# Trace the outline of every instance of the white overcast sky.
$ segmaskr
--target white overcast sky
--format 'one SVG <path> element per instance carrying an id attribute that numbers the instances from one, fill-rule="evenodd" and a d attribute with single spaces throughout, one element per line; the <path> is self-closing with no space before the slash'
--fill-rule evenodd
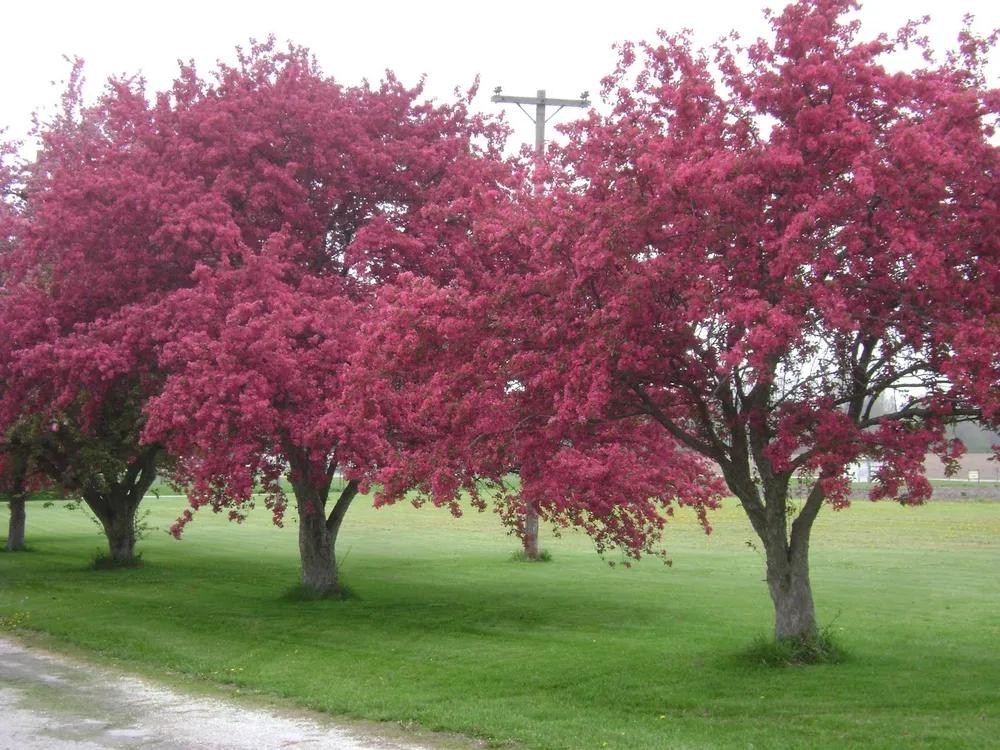
<path id="1" fill-rule="evenodd" d="M 7 127 L 7 138 L 22 138 L 29 128 L 31 111 L 56 103 L 59 92 L 50 82 L 63 80 L 68 69 L 64 54 L 85 59 L 88 99 L 96 95 L 110 74 L 144 74 L 151 91 L 168 87 L 176 71 L 176 61 L 193 59 L 206 74 L 217 59 L 232 60 L 234 46 L 272 34 L 311 48 L 326 73 L 347 84 L 379 79 L 390 68 L 408 85 L 426 73 L 428 94 L 447 98 L 456 86 L 466 89 L 478 73 L 483 81 L 477 106 L 487 111 L 500 108 L 488 101 L 494 87 L 502 85 L 505 93 L 531 95 L 544 88 L 549 96 L 575 98 L 585 89 L 597 96 L 600 79 L 614 68 L 614 42 L 655 38 L 657 29 L 693 28 L 698 44 L 707 45 L 734 28 L 747 40 L 768 32 L 760 9 L 784 7 L 782 0 L 620 0 L 598 3 L 539 0 L 463 1 L 271 0 L 267 1 L 171 0 L 156 2 L 107 0 L 2 0 L 4 32 L 0 55 L 0 128 Z M 981 33 L 1000 27 L 1000 1 L 990 0 L 866 0 L 861 11 L 862 38 L 898 28 L 907 19 L 931 14 L 930 34 L 939 51 L 953 42 L 966 12 L 974 14 Z M 515 141 L 532 141 L 533 125 L 519 110 L 507 104 L 507 117 L 515 129 Z M 992 83 L 999 86 L 1000 57 L 992 65 Z M 573 117 L 575 110 L 564 110 L 550 125 Z"/>

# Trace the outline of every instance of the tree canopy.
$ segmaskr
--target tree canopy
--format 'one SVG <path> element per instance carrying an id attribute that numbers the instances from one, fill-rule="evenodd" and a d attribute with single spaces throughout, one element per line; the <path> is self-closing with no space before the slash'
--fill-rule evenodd
<path id="1" fill-rule="evenodd" d="M 237 519 L 260 490 L 280 523 L 287 505 L 281 479 L 287 474 L 295 495 L 305 585 L 323 594 L 337 592 L 334 544 L 343 514 L 380 460 L 380 429 L 363 400 L 352 399 L 345 384 L 353 366 L 361 328 L 371 311 L 375 291 L 404 271 L 446 282 L 454 275 L 453 239 L 468 232 L 468 214 L 504 174 L 498 152 L 502 128 L 468 112 L 464 97 L 446 105 L 422 100 L 422 87 L 408 88 L 390 75 L 380 85 L 343 86 L 322 73 L 305 49 L 278 50 L 271 41 L 240 54 L 237 66 L 221 66 L 213 84 L 188 74 L 177 84 L 187 101 L 171 146 L 185 156 L 167 166 L 203 186 L 201 200 L 214 208 L 203 235 L 192 240 L 206 259 L 195 268 L 192 285 L 166 297 L 145 319 L 159 347 L 158 364 L 165 378 L 162 390 L 148 403 L 145 442 L 163 442 L 177 458 L 171 478 L 191 487 L 192 505 L 227 509 Z M 328 495 L 336 473 L 346 475 L 346 487 L 328 510 Z M 176 535 L 192 516 L 189 511 L 173 529 Z M 225 243 L 220 253 L 211 252 L 216 241 Z"/>
<path id="2" fill-rule="evenodd" d="M 483 247 L 519 259 L 519 266 L 462 302 L 463 312 L 442 318 L 436 305 L 425 318 L 443 337 L 435 352 L 453 353 L 455 321 L 477 319 L 474 351 L 457 356 L 496 376 L 457 398 L 474 412 L 486 393 L 546 394 L 548 406 L 526 410 L 538 419 L 531 439 L 521 421 L 504 427 L 520 445 L 549 430 L 548 445 L 570 449 L 583 426 L 634 424 L 650 455 L 662 456 L 661 480 L 684 500 L 704 502 L 692 493 L 690 453 L 715 463 L 763 543 L 778 637 L 814 637 L 816 622 L 808 572 L 809 537 L 823 503 L 839 508 L 849 503 L 848 465 L 865 457 L 880 462 L 871 495 L 917 505 L 932 495 L 922 464 L 928 450 L 953 460 L 964 448 L 944 430 L 950 422 L 997 419 L 1000 255 L 997 123 L 1000 93 L 984 81 L 985 58 L 997 39 L 963 31 L 957 51 L 935 61 L 916 22 L 905 25 L 895 38 L 861 39 L 852 0 L 800 0 L 771 18 L 773 37 L 744 45 L 735 34 L 708 52 L 695 49 L 687 34 L 663 34 L 657 44 L 622 45 L 619 68 L 602 84 L 610 115 L 596 114 L 567 129 L 568 145 L 554 148 L 535 176 L 545 188 L 521 195 L 516 208 L 490 220 Z M 926 52 L 926 67 L 900 73 L 889 68 L 890 55 L 909 46 Z M 627 468 L 615 451 L 584 470 L 605 478 Z M 895 411 L 877 414 L 872 410 L 885 392 L 894 395 Z M 432 296 L 413 293 L 402 304 L 417 310 Z M 448 359 L 437 378 L 449 379 L 457 364 Z M 568 473 L 551 473 L 557 482 L 584 468 L 567 463 Z M 582 501 L 589 508 L 601 507 L 600 491 Z M 616 440 L 618 451 L 637 443 Z"/>

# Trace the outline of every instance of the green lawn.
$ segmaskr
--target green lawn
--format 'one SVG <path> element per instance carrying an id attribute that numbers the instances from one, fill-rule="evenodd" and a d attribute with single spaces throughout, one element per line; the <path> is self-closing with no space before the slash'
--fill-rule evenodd
<path id="1" fill-rule="evenodd" d="M 179 673 L 245 693 L 255 691 L 342 716 L 403 722 L 537 748 L 782 748 L 817 747 L 984 748 L 1000 744 L 1000 503 L 944 502 L 917 509 L 863 502 L 842 513 L 823 512 L 814 535 L 812 570 L 820 620 L 835 632 L 851 657 L 842 665 L 781 669 L 749 667 L 734 656 L 754 635 L 770 631 L 772 614 L 763 579 L 763 562 L 735 505 L 714 516 L 715 533 L 706 538 L 687 514 L 675 521 L 665 537 L 675 566 L 649 561 L 630 569 L 608 567 L 579 534 L 547 541 L 555 560 L 544 565 L 509 562 L 517 543 L 502 532 L 494 515 L 470 514 L 457 521 L 443 511 L 402 506 L 374 511 L 357 502 L 345 521 L 339 546 L 345 580 L 358 598 L 344 602 L 295 600 L 286 596 L 298 577 L 294 521 L 281 531 L 271 526 L 263 509 L 240 526 L 205 512 L 178 543 L 159 530 L 139 545 L 147 565 L 143 569 L 99 572 L 86 567 L 103 540 L 83 513 L 31 503 L 28 508 L 28 554 L 0 554 L 0 620 L 48 634 L 47 645 L 83 649 L 151 674 Z M 152 524 L 164 530 L 183 507 L 183 498 L 148 499 Z M 6 506 L 0 506 L 0 529 L 6 529 Z"/>

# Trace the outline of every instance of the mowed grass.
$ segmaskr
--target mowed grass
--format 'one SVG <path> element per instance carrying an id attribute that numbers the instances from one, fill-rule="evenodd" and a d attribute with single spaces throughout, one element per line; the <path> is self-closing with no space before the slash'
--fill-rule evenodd
<path id="1" fill-rule="evenodd" d="M 0 621 L 47 634 L 49 648 L 72 647 L 154 674 L 180 674 L 246 694 L 254 691 L 341 716 L 408 723 L 531 748 L 979 748 L 1000 746 L 1000 503 L 942 502 L 915 509 L 863 502 L 842 513 L 823 511 L 814 534 L 811 571 L 820 620 L 831 627 L 850 658 L 838 665 L 779 669 L 750 666 L 736 656 L 754 636 L 771 631 L 772 611 L 763 578 L 763 562 L 747 523 L 735 503 L 713 516 L 715 531 L 709 538 L 682 512 L 664 537 L 674 566 L 650 560 L 630 569 L 608 567 L 580 534 L 543 540 L 555 559 L 546 565 L 511 562 L 517 542 L 504 533 L 494 515 L 470 513 L 456 520 L 442 510 L 401 506 L 375 510 L 358 500 L 346 518 L 337 550 L 353 600 L 308 602 L 289 595 L 298 577 L 296 529 L 290 514 L 286 529 L 275 529 L 262 509 L 240 526 L 208 513 L 200 514 L 179 543 L 158 530 L 140 544 L 146 566 L 135 570 L 95 571 L 88 567 L 103 541 L 84 514 L 34 503 L 28 506 L 28 554 L 0 554 Z M 182 497 L 148 498 L 149 522 L 165 530 L 185 504 Z"/>

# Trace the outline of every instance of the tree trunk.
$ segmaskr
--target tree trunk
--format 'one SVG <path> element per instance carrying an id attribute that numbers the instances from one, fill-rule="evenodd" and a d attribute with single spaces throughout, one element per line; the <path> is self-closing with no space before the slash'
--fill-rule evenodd
<path id="1" fill-rule="evenodd" d="M 359 484 L 355 481 L 348 482 L 328 518 L 325 511 L 330 483 L 326 481 L 325 486 L 317 487 L 306 480 L 292 481 L 299 518 L 299 543 L 303 586 L 309 591 L 322 597 L 337 596 L 341 595 L 335 551 L 336 540 L 344 515 L 357 492 Z"/>
<path id="2" fill-rule="evenodd" d="M 302 582 L 306 589 L 321 596 L 330 596 L 338 593 L 338 585 L 336 563 L 334 552 L 334 541 L 327 530 L 325 508 L 326 497 L 320 498 L 318 493 L 310 486 L 307 491 L 300 490 L 300 485 L 295 485 L 295 491 L 299 521 L 299 542 Z"/>
<path id="3" fill-rule="evenodd" d="M 135 529 L 135 521 L 138 508 L 138 503 L 121 502 L 116 503 L 110 518 L 101 519 L 108 540 L 110 557 L 113 565 L 126 564 L 135 559 L 135 546 L 136 542 Z"/>
<path id="4" fill-rule="evenodd" d="M 156 446 L 148 446 L 143 453 L 131 463 L 119 481 L 111 482 L 109 488 L 103 491 L 90 487 L 83 490 L 82 497 L 102 525 L 108 541 L 110 564 L 115 567 L 129 564 L 135 561 L 136 530 L 135 526 L 137 509 L 156 477 L 156 459 L 160 449 Z"/>
<path id="5" fill-rule="evenodd" d="M 538 561 L 540 556 L 538 542 L 539 530 L 538 513 L 537 508 L 533 503 L 529 502 L 525 508 L 525 531 L 523 541 L 524 552 L 526 560 L 533 561 Z"/>
<path id="6" fill-rule="evenodd" d="M 814 639 L 818 631 L 812 593 L 809 580 L 807 548 L 798 549 L 792 548 L 779 539 L 780 544 L 766 545 L 767 557 L 767 581 L 775 612 L 775 640 L 791 638 L 809 640 Z"/>
<path id="7" fill-rule="evenodd" d="M 764 458 L 759 456 L 756 465 L 765 467 L 760 483 L 764 492 L 762 496 L 750 472 L 748 463 L 740 467 L 730 464 L 723 469 L 727 483 L 739 499 L 754 529 L 764 546 L 766 561 L 766 578 L 775 613 L 775 640 L 791 639 L 814 640 L 818 630 L 809 576 L 808 553 L 811 529 L 824 500 L 821 480 L 816 482 L 789 530 L 788 497 L 791 473 L 774 473 Z"/>
<path id="8" fill-rule="evenodd" d="M 10 512 L 9 529 L 6 547 L 7 552 L 25 551 L 25 535 L 26 519 L 25 494 L 10 495 L 9 502 Z"/>
<path id="9" fill-rule="evenodd" d="M 766 506 L 762 536 L 766 552 L 768 586 L 775 610 L 775 640 L 794 639 L 810 641 L 816 638 L 818 629 L 809 575 L 808 557 L 811 529 L 824 500 L 821 481 L 815 483 L 800 511 L 792 523 L 790 533 L 788 527 L 788 481 L 786 475 L 769 482 L 765 481 Z"/>
<path id="10" fill-rule="evenodd" d="M 135 522 L 139 501 L 134 500 L 124 489 L 119 487 L 107 493 L 84 492 L 84 500 L 101 523 L 108 541 L 110 564 L 115 567 L 129 564 L 135 560 Z"/>

